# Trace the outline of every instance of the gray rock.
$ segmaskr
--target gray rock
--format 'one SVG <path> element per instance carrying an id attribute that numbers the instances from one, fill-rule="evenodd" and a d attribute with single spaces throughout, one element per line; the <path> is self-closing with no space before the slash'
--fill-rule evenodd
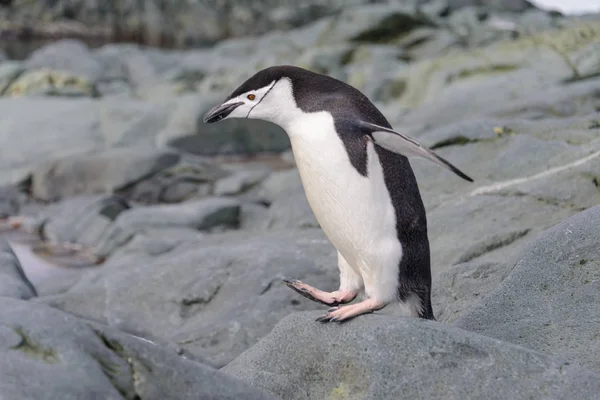
<path id="1" fill-rule="evenodd" d="M 74 155 L 40 165 L 33 171 L 32 180 L 32 194 L 37 198 L 45 200 L 57 200 L 65 197 L 84 194 L 111 193 L 132 185 L 178 163 L 180 157 L 178 152 L 139 147 L 113 149 L 109 151 Z"/>
<path id="2" fill-rule="evenodd" d="M 239 194 L 258 184 L 269 175 L 269 171 L 266 169 L 260 168 L 262 169 L 248 169 L 236 171 L 230 175 L 216 182 L 214 188 L 214 194 L 219 196 L 228 195 L 234 195 Z"/>
<path id="3" fill-rule="evenodd" d="M 280 280 L 284 278 L 305 280 L 325 290 L 335 290 L 339 285 L 336 252 L 320 230 L 306 230 L 301 233 L 289 230 L 261 234 L 241 232 L 217 233 L 194 240 L 184 237 L 174 240 L 166 235 L 154 235 L 150 246 L 141 248 L 137 238 L 110 257 L 101 269 L 91 272 L 66 293 L 40 299 L 44 302 L 78 315 L 104 322 L 129 332 L 147 334 L 174 341 L 192 353 L 206 358 L 214 365 L 223 366 L 267 334 L 282 317 L 294 311 L 322 309 L 323 306 L 302 297 L 288 288 Z M 163 240 L 165 244 L 161 246 L 157 240 Z"/>
<path id="4" fill-rule="evenodd" d="M 571 169 L 571 164 L 580 162 L 593 170 L 596 166 L 594 159 L 587 160 L 590 155 L 600 149 L 600 143 L 594 136 L 594 130 L 589 128 L 595 119 L 595 115 L 579 117 L 541 120 L 477 118 L 451 124 L 438 128 L 425 130 L 421 133 L 413 133 L 424 145 L 433 147 L 438 154 L 454 163 L 457 167 L 469 174 L 476 181 L 472 183 L 458 180 L 434 164 L 417 159 L 410 159 L 426 205 L 430 211 L 440 205 L 450 204 L 458 198 L 470 198 L 480 187 L 489 187 L 486 193 L 500 193 L 492 189 L 496 184 L 509 182 L 502 194 L 511 187 L 518 184 L 518 179 L 547 185 L 547 198 L 552 198 L 553 184 L 541 176 L 545 171 L 563 168 L 565 172 L 549 172 L 548 179 L 556 179 L 556 174 L 562 178 L 578 170 L 574 164 Z M 597 198 L 594 193 L 588 192 L 587 183 L 578 179 L 582 186 L 578 189 L 593 196 L 589 201 L 573 192 L 573 207 L 559 202 L 558 206 L 578 209 Z M 400 124 L 396 129 L 412 132 L 410 127 L 404 128 Z M 576 184 L 565 181 L 566 186 Z M 565 192 L 559 196 L 567 199 Z"/>
<path id="5" fill-rule="evenodd" d="M 0 145 L 3 150 L 3 155 L 0 160 L 0 184 L 15 183 L 25 178 L 36 165 L 63 157 L 95 151 L 103 151 L 113 146 L 124 146 L 133 145 L 146 146 L 153 145 L 156 134 L 162 129 L 160 106 L 127 100 L 117 100 L 97 101 L 89 99 L 35 98 L 22 98 L 6 99 L 0 98 L 0 120 L 5 121 L 0 128 Z"/>
<path id="6" fill-rule="evenodd" d="M 578 212 L 563 205 L 540 202 L 536 199 L 522 196 L 508 197 L 489 194 L 464 198 L 458 198 L 434 209 L 428 214 L 432 270 L 434 276 L 453 265 L 464 261 L 495 262 L 503 262 L 521 249 L 539 232 Z"/>
<path id="7" fill-rule="evenodd" d="M 145 47 L 134 44 L 119 44 L 110 43 L 93 51 L 95 57 L 102 62 L 105 69 L 103 80 L 110 81 L 125 82 L 135 93 L 139 89 L 148 85 L 157 84 L 160 80 L 162 75 L 176 66 L 179 62 L 180 57 L 178 52 L 166 51 L 157 48 Z"/>
<path id="8" fill-rule="evenodd" d="M 110 195 L 74 196 L 52 205 L 36 215 L 37 224 L 44 238 L 53 243 L 77 243 L 87 247 L 96 245 L 120 214 L 131 207 L 126 200 L 118 196 Z"/>
<path id="9" fill-rule="evenodd" d="M 240 214 L 240 229 L 248 231 L 264 231 L 268 229 L 269 225 L 269 209 L 262 204 L 246 203 L 241 205 Z"/>
<path id="10" fill-rule="evenodd" d="M 268 225 L 270 229 L 291 228 L 314 228 L 320 226 L 306 198 L 298 170 L 294 168 L 289 170 L 280 171 L 273 173 L 261 184 L 259 195 L 269 203 L 269 221 Z"/>
<path id="11" fill-rule="evenodd" d="M 26 202 L 26 195 L 18 190 L 12 186 L 5 186 L 0 188 L 0 219 L 16 215 L 19 211 L 22 203 Z"/>
<path id="12" fill-rule="evenodd" d="M 402 93 L 406 86 L 403 76 L 406 73 L 407 65 L 402 59 L 404 52 L 396 46 L 390 45 L 361 45 L 356 48 L 351 57 L 346 68 L 347 75 L 346 82 L 360 90 L 373 101 L 381 101 L 383 102 L 398 98 Z"/>
<path id="13" fill-rule="evenodd" d="M 129 256 L 157 256 L 168 253 L 175 249 L 182 244 L 193 243 L 198 243 L 204 238 L 205 234 L 195 229 L 183 227 L 164 227 L 160 228 L 152 228 L 141 231 L 136 234 L 127 245 L 115 251 L 115 258 Z"/>
<path id="14" fill-rule="evenodd" d="M 410 33 L 395 41 L 395 43 L 405 49 L 405 58 L 412 60 L 420 60 L 432 58 L 447 54 L 458 49 L 463 49 L 465 45 L 464 41 L 454 33 L 447 29 L 436 29 L 429 27 L 423 27 L 412 30 Z M 491 37 L 496 40 L 500 38 L 500 35 L 495 35 Z"/>
<path id="15" fill-rule="evenodd" d="M 526 0 L 446 0 L 448 7 L 452 10 L 470 6 L 484 6 L 490 9 L 494 9 L 498 10 L 507 11 L 520 12 L 525 11 L 533 7 L 532 3 Z"/>
<path id="16" fill-rule="evenodd" d="M 323 47 L 317 48 L 310 48 L 303 53 L 295 63 L 298 66 L 319 73 L 326 74 L 340 80 L 345 80 L 346 76 L 344 70 L 344 66 L 348 61 L 353 52 L 352 46 L 345 44 Z"/>
<path id="17" fill-rule="evenodd" d="M 582 52 L 588 54 L 600 32 L 598 24 L 582 24 L 570 28 L 521 38 L 517 40 L 501 42 L 476 50 L 449 53 L 443 56 L 424 60 L 412 64 L 406 81 L 407 86 L 400 99 L 401 104 L 408 107 L 427 106 L 414 111 L 412 117 L 417 120 L 441 125 L 455 120 L 457 114 L 462 118 L 486 115 L 503 108 L 514 107 L 516 101 L 535 96 L 541 97 L 541 91 L 552 89 L 559 93 L 564 89 L 555 87 L 566 81 L 577 79 L 581 73 L 570 58 Z M 582 61 L 586 66 L 586 76 L 593 70 L 588 61 Z M 557 102 L 546 93 L 546 102 Z"/>
<path id="18" fill-rule="evenodd" d="M 75 97 L 98 97 L 99 93 L 94 83 L 83 76 L 75 75 L 64 71 L 49 69 L 39 69 L 35 70 L 29 70 L 22 73 L 4 90 L 3 95 L 10 97 L 33 96 L 52 96 Z"/>
<path id="19" fill-rule="evenodd" d="M 0 239 L 0 297 L 11 297 L 26 300 L 37 296 L 36 290 L 25 274 L 17 257 L 13 251 L 9 243 L 3 239 Z"/>
<path id="20" fill-rule="evenodd" d="M 10 21 L 8 32 L 17 36 L 29 33 L 35 37 L 52 37 L 57 34 L 68 34 L 83 37 L 124 40 L 133 38 L 149 45 L 202 46 L 225 38 L 252 36 L 271 31 L 283 31 L 315 21 L 321 17 L 338 13 L 345 8 L 358 4 L 368 3 L 366 0 L 312 0 L 300 3 L 289 0 L 262 0 L 258 2 L 238 2 L 228 1 L 216 3 L 203 1 L 179 2 L 166 5 L 157 0 L 137 1 L 129 0 L 121 1 L 112 0 L 99 3 L 86 3 L 74 8 L 67 2 L 19 3 L 19 7 L 4 7 L 0 10 L 3 20 Z"/>
<path id="21" fill-rule="evenodd" d="M 253 388 L 205 365 L 177 354 L 173 346 L 126 334 L 98 324 L 79 319 L 55 309 L 39 304 L 4 298 L 0 311 L 0 384 L 2 397 L 8 399 L 31 398 L 59 398 L 63 399 L 88 398 L 119 399 L 190 399 L 194 398 L 229 399 L 274 399 L 274 397 Z"/>
<path id="22" fill-rule="evenodd" d="M 374 315 L 365 315 L 341 325 L 335 324 L 324 325 L 314 321 L 321 314 L 317 312 L 305 312 L 294 314 L 282 320 L 266 337 L 221 370 L 236 378 L 286 399 L 341 398 L 384 399 L 413 398 L 442 399 L 485 398 L 494 399 L 517 398 L 537 399 L 579 397 L 584 398 L 595 397 L 600 389 L 600 375 L 523 347 L 495 340 L 440 323 L 409 318 Z"/>
<path id="23" fill-rule="evenodd" d="M 464 7 L 452 13 L 444 22 L 450 32 L 452 32 L 458 44 L 464 48 L 471 48 L 478 47 L 495 42 L 514 38 L 517 24 L 511 19 L 498 19 L 494 22 L 490 23 L 489 18 L 490 11 L 482 7 Z"/>
<path id="24" fill-rule="evenodd" d="M 206 112 L 224 99 L 225 95 L 212 92 L 201 99 L 194 95 L 189 95 L 179 103 L 166 127 L 159 136 L 159 143 L 183 150 L 189 153 L 203 155 L 226 154 L 244 154 L 281 151 L 290 148 L 290 143 L 287 134 L 277 125 L 259 120 L 244 120 L 236 119 L 226 120 L 219 124 L 203 124 L 202 118 Z M 229 92 L 239 85 L 241 81 L 235 81 L 225 89 Z"/>
<path id="25" fill-rule="evenodd" d="M 141 230 L 152 227 L 173 226 L 184 226 L 200 230 L 205 230 L 223 224 L 231 226 L 236 225 L 238 221 L 239 202 L 233 198 L 208 197 L 198 200 L 185 202 L 180 204 L 137 207 L 128 211 L 119 217 L 116 222 L 119 225 L 128 226 L 136 230 Z"/>
<path id="26" fill-rule="evenodd" d="M 321 44 L 326 44 L 350 41 L 382 43 L 388 42 L 399 36 L 408 32 L 417 27 L 427 25 L 431 23 L 422 16 L 418 14 L 414 2 L 406 2 L 393 4 L 372 4 L 348 8 L 339 15 L 331 18 L 326 34 L 321 37 Z"/>
<path id="27" fill-rule="evenodd" d="M 220 165 L 211 160 L 188 154 L 182 152 L 180 162 L 176 165 L 159 172 L 153 176 L 121 191 L 128 199 L 145 204 L 168 203 L 175 203 L 205 196 L 210 194 L 216 181 L 227 176 L 227 171 Z"/>
<path id="28" fill-rule="evenodd" d="M 156 137 L 163 128 L 172 109 L 171 103 L 167 101 L 158 102 L 154 103 L 150 102 L 132 99 L 116 99 L 111 98 L 104 101 L 100 101 L 97 105 L 99 122 L 104 139 L 109 147 L 129 147 L 134 146 L 157 147 L 165 147 L 163 146 L 157 146 Z"/>
<path id="29" fill-rule="evenodd" d="M 94 260 L 102 260 L 136 236 L 148 232 L 163 231 L 164 240 L 168 240 L 169 235 L 180 232 L 195 232 L 223 227 L 237 227 L 239 223 L 239 201 L 232 198 L 206 198 L 173 205 L 141 206 L 134 207 L 120 196 L 75 196 L 54 204 L 29 217 L 27 226 L 30 230 L 37 231 L 49 242 L 55 244 L 77 244 Z"/>
<path id="30" fill-rule="evenodd" d="M 114 250 L 128 242 L 137 233 L 151 229 L 174 228 L 189 228 L 197 230 L 209 230 L 223 227 L 230 228 L 239 226 L 239 219 L 240 205 L 238 200 L 231 198 L 207 197 L 197 200 L 192 200 L 177 204 L 143 206 L 135 207 L 120 214 L 112 224 L 102 233 L 92 251 L 99 257 L 104 258 L 111 254 Z"/>
<path id="31" fill-rule="evenodd" d="M 105 67 L 101 61 L 97 59 L 85 44 L 78 40 L 68 39 L 64 39 L 52 43 L 42 47 L 33 52 L 25 62 L 25 66 L 29 69 L 48 69 L 65 71 L 79 76 L 83 76 L 94 82 L 102 77 Z"/>
<path id="32" fill-rule="evenodd" d="M 451 266 L 439 274 L 436 278 L 432 293 L 432 302 L 436 318 L 439 322 L 452 323 L 482 298 L 497 288 L 510 270 L 510 264 L 495 262 L 468 262 Z"/>
<path id="33" fill-rule="evenodd" d="M 25 69 L 21 62 L 15 61 L 4 61 L 0 63 L 0 95 L 3 95 L 6 90 L 25 70 Z"/>
<path id="34" fill-rule="evenodd" d="M 597 239 L 600 235 L 600 206 L 595 206 L 568 219 L 542 233 L 520 254 L 519 259 L 498 289 L 488 295 L 456 322 L 459 327 L 518 344 L 550 354 L 556 354 L 570 361 L 596 370 L 600 369 L 600 349 L 597 344 L 598 318 L 598 309 L 600 305 L 600 266 Z"/>

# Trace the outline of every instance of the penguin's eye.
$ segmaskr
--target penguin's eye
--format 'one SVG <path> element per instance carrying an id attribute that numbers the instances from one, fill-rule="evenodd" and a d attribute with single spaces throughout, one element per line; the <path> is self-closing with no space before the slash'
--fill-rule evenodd
<path id="1" fill-rule="evenodd" d="M 256 96 L 254 94 L 250 94 L 246 97 L 250 100 L 254 100 Z"/>

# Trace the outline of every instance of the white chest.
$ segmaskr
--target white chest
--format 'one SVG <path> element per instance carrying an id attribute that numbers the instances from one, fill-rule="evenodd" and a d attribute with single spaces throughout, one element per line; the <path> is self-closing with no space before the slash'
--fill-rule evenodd
<path id="1" fill-rule="evenodd" d="M 367 152 L 368 159 L 367 164 L 368 176 L 363 176 L 351 165 L 349 156 L 343 143 L 334 128 L 333 120 L 328 113 L 317 113 L 305 118 L 286 129 L 290 137 L 293 151 L 308 201 L 320 225 L 332 243 L 351 264 L 358 265 L 367 264 L 371 265 L 389 261 L 397 263 L 401 250 L 397 240 L 395 211 L 385 184 L 381 165 L 372 143 L 368 143 Z"/>

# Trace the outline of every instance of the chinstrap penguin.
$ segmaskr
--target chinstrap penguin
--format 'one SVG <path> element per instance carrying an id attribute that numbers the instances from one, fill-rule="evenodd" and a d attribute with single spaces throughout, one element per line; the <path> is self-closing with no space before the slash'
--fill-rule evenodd
<path id="1" fill-rule="evenodd" d="M 344 321 L 362 314 L 380 310 L 390 303 L 399 301 L 406 306 L 412 316 L 435 320 L 431 304 L 431 285 L 430 254 L 425 210 L 413 171 L 407 158 L 411 156 L 422 157 L 450 170 L 462 178 L 472 182 L 470 178 L 447 161 L 404 134 L 394 131 L 382 113 L 357 89 L 337 79 L 293 66 L 272 66 L 258 72 L 243 83 L 221 104 L 210 110 L 204 117 L 204 123 L 213 123 L 229 118 L 262 119 L 278 125 L 288 133 L 296 163 L 307 199 L 322 229 L 337 251 L 340 282 L 338 291 L 326 292 L 296 280 L 285 280 L 287 285 L 305 297 L 332 307 L 318 321 Z M 359 293 L 364 293 L 367 299 L 353 304 L 340 306 L 354 300 Z"/>

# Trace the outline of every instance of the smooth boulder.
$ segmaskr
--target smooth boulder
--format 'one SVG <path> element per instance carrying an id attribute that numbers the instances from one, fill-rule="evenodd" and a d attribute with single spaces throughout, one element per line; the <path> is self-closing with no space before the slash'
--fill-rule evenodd
<path id="1" fill-rule="evenodd" d="M 410 318 L 364 315 L 343 324 L 332 323 L 324 324 L 314 321 L 323 312 L 304 312 L 294 314 L 284 319 L 262 340 L 223 369 L 229 375 L 286 399 L 399 399 L 403 398 L 450 399 L 482 398 L 491 399 L 523 398 L 534 399 L 563 398 L 595 398 L 600 390 L 600 374 L 582 368 L 523 347 L 482 336 L 441 323 Z"/>
<path id="2" fill-rule="evenodd" d="M 600 328 L 600 247 L 597 242 L 600 237 L 600 206 L 596 206 L 571 217 L 542 233 L 522 253 L 509 274 L 497 290 L 488 295 L 456 322 L 459 327 L 492 337 L 511 342 L 550 354 L 556 354 L 570 361 L 600 371 L 600 344 L 597 339 Z"/>

